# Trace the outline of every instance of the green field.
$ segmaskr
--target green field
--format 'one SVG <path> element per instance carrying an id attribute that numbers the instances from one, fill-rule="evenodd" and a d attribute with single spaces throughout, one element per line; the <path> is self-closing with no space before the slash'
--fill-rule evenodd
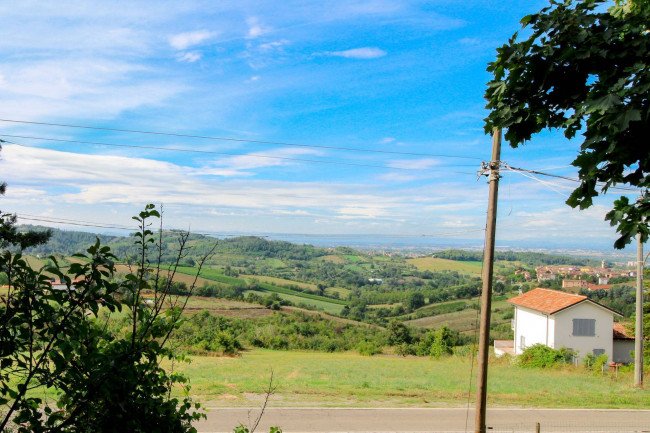
<path id="1" fill-rule="evenodd" d="M 340 305 L 342 306 L 347 304 L 347 302 L 343 300 L 331 299 L 326 297 L 313 294 L 296 291 L 282 287 L 277 286 L 267 283 L 259 283 L 256 285 L 267 291 L 290 295 L 306 299 L 311 300 Z"/>
<path id="2" fill-rule="evenodd" d="M 210 406 L 258 405 L 272 370 L 278 390 L 270 399 L 271 406 L 356 406 L 429 407 L 467 404 L 468 394 L 473 403 L 475 394 L 474 386 L 469 390 L 471 364 L 467 359 L 454 357 L 438 360 L 426 358 L 386 356 L 365 357 L 354 353 L 285 352 L 265 350 L 255 350 L 238 357 L 192 357 L 192 364 L 185 364 L 180 367 L 191 379 L 193 395 Z M 582 368 L 554 370 L 525 369 L 511 365 L 504 361 L 490 364 L 488 394 L 489 404 L 523 407 L 586 408 L 646 408 L 650 397 L 650 392 L 634 389 L 632 372 L 619 373 L 617 379 L 608 375 L 589 375 Z M 476 365 L 473 378 L 471 384 L 475 383 Z"/>
<path id="3" fill-rule="evenodd" d="M 239 277 L 247 279 L 255 279 L 259 281 L 268 283 L 276 285 L 294 285 L 303 288 L 311 290 L 317 290 L 317 285 L 315 284 L 300 282 L 295 281 L 277 277 L 256 275 L 245 275 L 243 274 Z"/>
<path id="4" fill-rule="evenodd" d="M 276 292 L 280 298 L 289 301 L 294 305 L 303 304 L 311 306 L 316 308 L 321 309 L 325 312 L 331 314 L 339 314 L 343 308 L 343 305 L 317 300 L 279 292 Z M 254 290 L 248 290 L 244 293 L 254 293 L 258 295 L 264 296 L 268 295 L 268 291 Z"/>
<path id="5" fill-rule="evenodd" d="M 455 312 L 443 314 L 406 321 L 404 323 L 410 326 L 426 328 L 432 329 L 436 329 L 444 325 L 461 332 L 473 330 L 476 328 L 478 321 L 478 310 L 473 308 L 469 308 Z M 507 311 L 512 306 L 503 300 L 496 300 L 492 302 L 492 312 L 499 311 Z M 508 321 L 500 321 L 498 315 L 493 314 L 492 323 L 505 323 Z M 434 306 L 423 308 L 436 308 Z M 467 302 L 477 302 L 475 300 Z M 455 302 L 463 302 L 461 301 L 452 301 Z"/>
<path id="6" fill-rule="evenodd" d="M 439 272 L 447 270 L 450 271 L 455 271 L 476 276 L 480 276 L 481 270 L 481 262 L 473 261 L 457 261 L 431 257 L 419 257 L 421 258 L 408 259 L 407 262 L 415 266 L 418 270 L 423 271 Z"/>
<path id="7" fill-rule="evenodd" d="M 269 292 L 277 293 L 281 298 L 289 301 L 296 305 L 300 303 L 313 306 L 331 314 L 339 314 L 346 303 L 345 301 L 333 299 L 309 293 L 305 293 L 278 286 L 267 282 L 262 282 L 258 279 L 257 286 L 262 290 L 252 290 L 249 292 L 265 295 Z M 239 286 L 248 286 L 249 283 L 258 278 L 254 277 L 245 279 L 225 276 L 218 270 L 211 268 L 204 268 L 201 272 L 201 276 L 208 280 Z M 190 274 L 196 268 L 184 267 L 179 267 L 178 272 L 185 274 Z"/>

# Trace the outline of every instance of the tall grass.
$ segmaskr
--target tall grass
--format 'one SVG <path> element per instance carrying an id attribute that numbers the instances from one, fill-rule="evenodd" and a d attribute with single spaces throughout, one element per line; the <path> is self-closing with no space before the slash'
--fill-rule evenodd
<path id="1" fill-rule="evenodd" d="M 475 367 L 470 381 L 471 364 L 466 357 L 452 357 L 434 360 L 428 358 L 384 356 L 367 357 L 352 353 L 281 352 L 268 350 L 254 350 L 236 358 L 193 357 L 191 364 L 181 367 L 192 379 L 192 391 L 197 397 L 215 404 L 227 405 L 250 404 L 249 400 L 263 391 L 272 369 L 279 386 L 276 397 L 271 402 L 276 405 L 363 406 L 397 406 L 465 405 L 469 396 L 474 402 Z M 582 408 L 647 408 L 650 392 L 634 389 L 632 373 L 619 373 L 618 377 L 590 375 L 580 368 L 548 369 L 525 369 L 509 364 L 506 360 L 490 364 L 488 388 L 488 404 L 527 407 Z"/>

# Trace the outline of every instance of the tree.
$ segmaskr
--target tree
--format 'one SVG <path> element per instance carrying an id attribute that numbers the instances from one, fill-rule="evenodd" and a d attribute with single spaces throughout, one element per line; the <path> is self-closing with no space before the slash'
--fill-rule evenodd
<path id="1" fill-rule="evenodd" d="M 408 295 L 406 304 L 411 310 L 415 310 L 425 305 L 425 299 L 423 294 L 419 292 L 412 292 Z"/>
<path id="2" fill-rule="evenodd" d="M 512 147 L 518 147 L 545 128 L 562 130 L 567 138 L 573 138 L 580 132 L 584 138 L 578 155 L 572 164 L 579 168 L 579 184 L 566 203 L 584 210 L 593 204 L 593 198 L 617 185 L 627 185 L 633 191 L 646 191 L 645 195 L 633 202 L 623 195 L 605 217 L 621 234 L 614 247 L 622 248 L 640 233 L 643 243 L 648 239 L 650 215 L 650 154 L 648 143 L 650 132 L 650 36 L 648 32 L 650 20 L 650 0 L 621 2 L 605 10 L 606 0 L 551 0 L 551 5 L 538 13 L 524 17 L 521 23 L 532 32 L 526 40 L 518 41 L 518 32 L 504 45 L 497 49 L 497 59 L 487 67 L 494 77 L 489 83 L 485 94 L 490 112 L 485 124 L 486 133 L 498 128 L 506 129 L 505 138 Z"/>
<path id="3" fill-rule="evenodd" d="M 20 253 L 0 252 L 0 271 L 8 276 L 9 288 L 0 301 L 0 401 L 7 409 L 0 414 L 0 430 L 4 431 L 11 421 L 17 425 L 20 432 L 134 432 L 196 432 L 191 423 L 203 416 L 189 396 L 185 377 L 160 367 L 162 359 L 178 359 L 166 343 L 183 321 L 181 314 L 188 299 L 169 295 L 176 268 L 183 257 L 188 234 L 180 237 L 176 266 L 162 275 L 160 264 L 163 241 L 161 229 L 157 240 L 149 227 L 149 219 L 161 217 L 151 204 L 135 218 L 140 226 L 133 239 L 139 251 L 139 258 L 132 272 L 119 279 L 115 278 L 115 258 L 108 247 L 100 245 L 99 240 L 66 269 L 51 256 L 52 264 L 40 270 L 31 269 Z M 57 394 L 55 405 L 40 398 L 39 389 L 50 389 Z M 180 399 L 171 396 L 171 388 L 178 384 L 183 388 L 185 396 Z M 65 290 L 53 290 L 50 274 L 64 283 Z M 199 271 L 206 257 L 199 262 Z"/>
<path id="4" fill-rule="evenodd" d="M 51 238 L 51 231 L 29 231 L 19 232 L 16 226 L 17 219 L 16 215 L 12 215 L 4 213 L 0 209 L 0 248 L 6 248 L 11 245 L 19 247 L 21 250 L 30 247 L 40 245 L 45 243 Z M 6 182 L 0 182 L 0 196 L 4 196 L 6 192 L 7 186 Z M 0 139 L 0 144 L 5 141 Z M 1 144 L 0 145 L 0 152 L 2 149 Z"/>
<path id="5" fill-rule="evenodd" d="M 412 337 L 409 328 L 405 324 L 394 319 L 395 320 L 391 320 L 388 326 L 389 335 L 388 337 L 390 345 L 395 346 L 403 344 L 412 344 Z"/>

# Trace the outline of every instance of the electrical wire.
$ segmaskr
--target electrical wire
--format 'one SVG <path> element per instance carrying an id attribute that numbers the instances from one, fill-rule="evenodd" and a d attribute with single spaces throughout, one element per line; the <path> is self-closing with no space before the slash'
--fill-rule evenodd
<path id="1" fill-rule="evenodd" d="M 582 183 L 582 180 L 565 176 L 557 175 L 543 172 L 535 170 L 528 170 L 520 168 L 512 167 L 507 164 L 502 162 L 507 169 L 514 171 L 523 172 L 561 179 L 577 183 Z M 640 192 L 641 189 L 630 187 L 624 187 L 612 186 L 607 189 L 621 191 Z M 602 186 L 603 186 L 603 183 L 598 183 Z"/>
<path id="2" fill-rule="evenodd" d="M 40 137 L 5 134 L 0 134 L 1 137 L 7 137 L 56 142 L 82 144 L 86 144 L 115 147 L 155 150 L 178 152 L 221 155 L 248 157 L 270 159 L 305 162 L 335 165 L 366 167 L 387 169 L 394 170 L 421 171 L 432 170 L 429 168 L 419 168 L 395 166 L 387 166 L 368 164 L 326 160 L 286 157 L 268 155 L 235 153 L 181 148 L 140 145 L 121 144 L 113 143 L 60 139 Z M 3 142 L 33 149 L 41 149 L 16 142 L 2 140 Z M 453 172 L 460 174 L 468 174 L 461 172 Z M 464 168 L 470 166 L 460 166 Z"/>
<path id="3" fill-rule="evenodd" d="M 186 134 L 152 131 L 123 129 L 80 125 L 65 124 L 41 122 L 7 119 L 0 119 L 0 122 L 5 122 L 44 126 L 49 126 L 82 129 L 107 131 L 164 136 L 188 138 L 219 141 L 225 141 L 258 144 L 263 144 L 287 146 L 349 151 L 371 153 L 416 156 L 422 156 L 476 160 L 481 160 L 481 158 L 456 155 L 406 152 L 390 151 L 349 147 L 321 145 L 312 145 L 274 141 L 254 140 L 237 138 L 209 136 Z"/>
<path id="4" fill-rule="evenodd" d="M 536 181 L 546 186 L 551 190 L 561 195 L 566 198 L 570 197 L 569 196 L 569 195 L 555 189 L 553 186 L 557 186 L 564 187 L 559 185 L 555 185 L 550 182 L 546 182 L 539 179 L 532 175 L 525 173 L 527 172 L 516 170 L 512 170 L 512 171 L 532 180 Z"/>
<path id="5" fill-rule="evenodd" d="M 486 229 L 481 228 L 470 229 L 426 234 L 325 234 L 303 233 L 263 234 L 249 233 L 227 234 L 219 232 L 205 231 L 195 232 L 191 232 L 192 234 L 221 237 L 248 236 L 272 238 L 289 238 L 294 237 L 324 239 L 391 239 L 414 238 L 431 238 L 451 236 L 470 233 L 481 232 Z M 18 219 L 29 221 L 47 222 L 68 225 L 88 227 L 107 228 L 131 231 L 136 228 L 123 225 L 110 223 L 96 222 L 63 218 L 33 216 L 29 214 L 17 214 Z M 163 228 L 167 231 L 174 231 L 181 229 L 169 228 Z"/>

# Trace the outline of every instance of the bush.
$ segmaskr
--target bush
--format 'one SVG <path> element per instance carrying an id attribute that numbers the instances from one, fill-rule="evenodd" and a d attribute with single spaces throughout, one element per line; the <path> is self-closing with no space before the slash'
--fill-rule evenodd
<path id="1" fill-rule="evenodd" d="M 607 364 L 608 358 L 606 354 L 602 354 L 596 357 L 593 353 L 588 353 L 583 360 L 583 364 L 586 369 L 590 371 L 597 372 L 602 370 L 603 366 Z"/>
<path id="2" fill-rule="evenodd" d="M 382 353 L 382 348 L 374 342 L 370 341 L 361 341 L 357 346 L 358 353 L 364 356 L 371 356 Z"/>
<path id="3" fill-rule="evenodd" d="M 574 354 L 574 352 L 564 348 L 556 350 L 541 344 L 537 344 L 527 348 L 519 357 L 519 365 L 523 367 L 530 367 L 543 368 L 552 367 L 560 363 L 564 364 L 572 361 Z"/>
<path id="4" fill-rule="evenodd" d="M 421 356 L 430 356 L 437 359 L 443 356 L 451 355 L 453 352 L 452 347 L 457 345 L 460 341 L 458 333 L 443 325 L 442 327 L 434 331 L 431 331 L 426 334 L 419 343 L 417 349 L 417 354 Z"/>

